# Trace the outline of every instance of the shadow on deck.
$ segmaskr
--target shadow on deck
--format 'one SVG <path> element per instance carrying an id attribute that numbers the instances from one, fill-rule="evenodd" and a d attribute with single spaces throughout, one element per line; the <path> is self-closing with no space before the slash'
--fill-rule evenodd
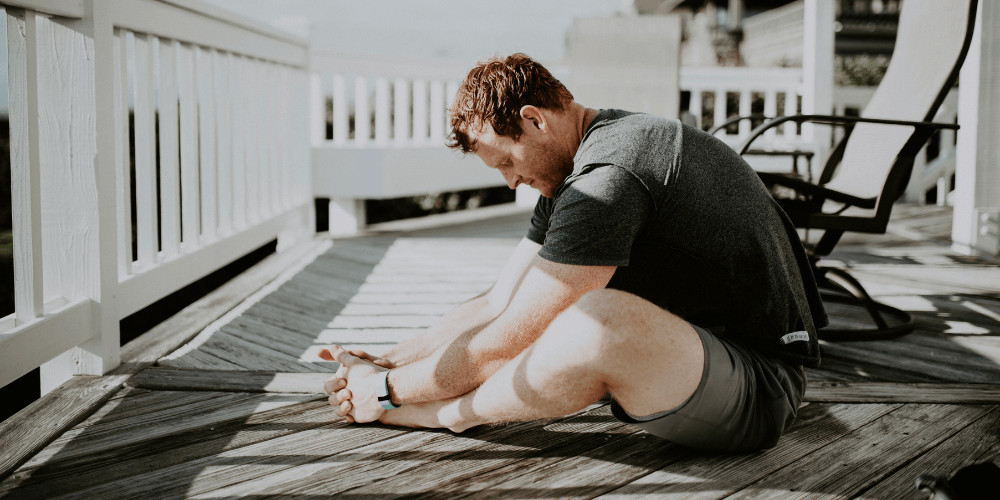
<path id="1" fill-rule="evenodd" d="M 605 403 L 561 419 L 475 429 L 464 434 L 337 423 L 321 392 L 322 381 L 337 367 L 316 358 L 318 347 L 335 342 L 377 352 L 420 331 L 453 306 L 487 288 L 524 231 L 529 213 L 520 212 L 473 223 L 339 240 L 294 263 L 232 309 L 206 306 L 189 314 L 211 316 L 195 338 L 177 349 L 160 350 L 155 364 L 138 372 L 98 410 L 36 453 L 0 485 L 0 494 L 16 497 L 251 497 L 275 495 L 295 498 L 397 496 L 595 497 L 600 496 L 762 497 L 814 496 L 890 498 L 915 496 L 914 478 L 921 473 L 947 474 L 964 465 L 1000 456 L 1000 292 L 1000 268 L 996 262 L 955 255 L 942 238 L 950 226 L 950 210 L 931 207 L 899 208 L 888 237 L 846 240 L 836 255 L 878 298 L 917 315 L 917 332 L 894 341 L 824 343 L 824 368 L 809 371 L 810 385 L 798 420 L 774 450 L 736 455 L 713 455 L 694 452 L 651 437 L 614 419 Z"/>

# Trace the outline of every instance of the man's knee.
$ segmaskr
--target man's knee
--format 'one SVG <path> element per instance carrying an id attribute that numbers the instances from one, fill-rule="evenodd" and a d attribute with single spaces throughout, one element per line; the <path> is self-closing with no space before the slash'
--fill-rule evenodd
<path id="1" fill-rule="evenodd" d="M 587 293 L 557 318 L 550 329 L 555 336 L 564 334 L 571 337 L 574 343 L 599 348 L 603 351 L 624 344 L 634 345 L 641 344 L 643 338 L 649 336 L 669 337 L 673 333 L 689 327 L 686 322 L 675 315 L 638 296 L 623 291 L 611 289 L 599 289 Z"/>

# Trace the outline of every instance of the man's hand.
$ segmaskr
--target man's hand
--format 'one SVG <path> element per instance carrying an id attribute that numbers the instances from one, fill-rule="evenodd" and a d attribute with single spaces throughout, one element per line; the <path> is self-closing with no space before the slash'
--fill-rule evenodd
<path id="1" fill-rule="evenodd" d="M 381 366 L 372 361 L 356 356 L 339 346 L 334 345 L 329 349 L 320 350 L 320 357 L 327 360 L 334 360 L 340 363 L 341 367 L 334 376 L 324 384 L 324 390 L 331 395 L 329 399 L 330 404 L 338 409 L 335 411 L 349 422 L 367 423 L 377 420 L 385 411 L 379 404 L 377 398 L 377 391 L 384 382 L 382 372 L 388 371 L 388 367 Z M 380 358 L 374 358 L 389 365 L 392 363 Z M 369 358 L 373 358 L 365 353 L 358 351 Z"/>

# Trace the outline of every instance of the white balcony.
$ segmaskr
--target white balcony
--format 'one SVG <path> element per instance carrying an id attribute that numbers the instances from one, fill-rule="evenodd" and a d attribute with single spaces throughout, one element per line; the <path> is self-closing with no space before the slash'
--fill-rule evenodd
<path id="1" fill-rule="evenodd" d="M 501 178 L 477 160 L 445 149 L 446 108 L 466 68 L 405 60 L 361 60 L 313 50 L 306 41 L 193 0 L 0 0 L 7 28 L 16 312 L 0 320 L 0 387 L 40 366 L 46 400 L 3 425 L 0 493 L 42 494 L 25 477 L 53 477 L 85 456 L 90 432 L 114 434 L 112 420 L 128 421 L 128 434 L 103 452 L 128 454 L 143 447 L 141 421 L 116 415 L 115 404 L 153 404 L 157 374 L 187 378 L 171 388 L 199 414 L 190 426 L 156 421 L 157 444 L 192 429 L 222 440 L 224 426 L 251 426 L 258 420 L 310 429 L 329 426 L 308 387 L 331 368 L 312 359 L 320 338 L 347 342 L 365 328 L 389 337 L 357 341 L 361 346 L 400 340 L 470 293 L 486 287 L 501 255 L 513 244 L 526 211 L 510 207 L 487 213 L 480 229 L 464 226 L 387 236 L 368 232 L 362 201 L 504 185 Z M 993 435 L 976 426 L 997 420 L 997 382 L 960 374 L 967 361 L 988 378 L 998 373 L 996 285 L 1000 204 L 999 157 L 989 142 L 1000 126 L 996 81 L 997 5 L 983 1 L 980 32 L 962 76 L 963 88 L 951 94 L 937 119 L 963 125 L 957 137 L 945 133 L 917 165 L 906 197 L 918 205 L 932 189 L 940 206 L 906 213 L 953 229 L 947 234 L 905 221 L 896 224 L 895 246 L 914 239 L 914 254 L 898 254 L 865 240 L 858 251 L 875 259 L 926 259 L 930 284 L 909 282 L 921 266 L 883 274 L 877 261 L 860 264 L 886 295 L 960 319 L 925 333 L 933 349 L 946 349 L 936 333 L 962 336 L 944 358 L 903 361 L 908 379 L 887 381 L 836 366 L 853 362 L 877 372 L 884 359 L 860 347 L 842 348 L 822 384 L 811 386 L 815 421 L 832 414 L 843 429 L 802 424 L 784 465 L 810 462 L 809 454 L 821 448 L 837 458 L 836 442 L 879 440 L 865 429 L 954 417 L 967 436 Z M 211 494 L 250 494 L 252 489 L 198 479 L 216 468 L 296 484 L 292 476 L 338 472 L 322 465 L 324 457 L 339 461 L 416 460 L 423 494 L 476 484 L 430 477 L 437 456 L 450 460 L 480 454 L 497 467 L 473 465 L 476 474 L 500 471 L 490 484 L 502 491 L 503 482 L 521 480 L 519 461 L 545 454 L 558 456 L 553 475 L 572 486 L 551 491 L 511 486 L 511 495 L 590 495 L 589 482 L 572 477 L 571 439 L 544 440 L 607 416 L 597 407 L 582 417 L 526 428 L 542 444 L 526 451 L 516 428 L 477 434 L 478 444 L 428 433 L 395 443 L 426 447 L 425 456 L 393 448 L 398 430 L 332 427 L 357 446 L 332 452 L 297 453 L 293 446 L 310 446 L 308 432 L 272 451 L 264 439 L 185 458 L 175 455 L 163 471 L 197 460 L 165 494 Z M 690 95 L 686 118 L 705 129 L 732 116 L 759 113 L 769 116 L 823 108 L 838 113 L 863 107 L 872 89 L 838 88 L 816 76 L 823 69 L 690 68 L 671 68 L 670 104 Z M 316 335 L 291 346 L 291 337 L 249 341 L 254 349 L 271 341 L 297 351 L 266 358 L 274 365 L 202 364 L 221 357 L 213 335 L 289 282 L 303 302 L 338 301 L 356 313 L 336 312 L 317 328 L 306 309 L 283 311 L 280 321 L 310 325 Z M 588 443 L 580 454 L 597 475 L 627 474 L 622 484 L 601 483 L 592 491 L 656 492 L 694 481 L 699 462 L 670 447 L 667 461 L 634 433 L 600 423 L 595 433 L 628 440 L 640 450 L 635 457 Z M 133 343 L 121 346 L 118 322 L 275 239 L 279 253 Z M 763 136 L 763 151 L 807 150 L 820 158 L 835 138 L 790 124 Z M 415 294 L 413 283 L 437 290 L 396 318 L 352 294 Z M 715 496 L 738 492 L 782 469 L 763 458 L 743 464 L 717 464 L 747 480 Z M 938 439 L 925 450 L 892 445 L 899 463 L 936 458 L 945 430 L 926 425 L 913 432 Z M 211 392 L 236 408 L 230 416 L 186 389 L 286 394 L 241 397 Z M 331 234 L 315 234 L 314 199 L 330 198 Z M 931 243 L 932 236 L 953 240 L 974 268 L 951 269 L 940 260 L 961 261 L 957 253 Z M 930 381 L 949 385 L 927 388 L 916 372 L 941 365 L 959 374 Z M 790 168 L 788 159 L 762 155 L 753 162 L 760 170 Z M 733 145 L 750 134 L 750 121 L 718 134 Z M 415 271 L 415 260 L 433 262 L 434 279 Z M 900 480 L 895 468 L 864 487 Z M 637 82 L 636 93 L 661 88 L 663 81 Z M 840 394 L 837 373 L 859 386 Z M 98 430 L 65 431 L 86 418 Z M 556 62 L 553 71 L 572 80 L 572 67 Z M 969 391 L 983 411 L 962 406 Z M 917 405 L 920 390 L 939 406 Z M 245 371 L 248 382 L 215 371 Z M 805 13 L 818 16 L 816 0 L 809 0 Z M 246 472 L 260 461 L 268 473 Z M 519 192 L 519 203 L 530 204 L 531 193 Z M 800 160 L 815 173 L 821 162 Z M 23 464 L 24 477 L 6 477 Z M 151 454 L 141 463 L 160 468 Z M 379 493 L 369 480 L 361 491 Z M 119 482 L 131 472 L 115 469 Z M 156 480 L 158 472 L 135 471 Z"/>

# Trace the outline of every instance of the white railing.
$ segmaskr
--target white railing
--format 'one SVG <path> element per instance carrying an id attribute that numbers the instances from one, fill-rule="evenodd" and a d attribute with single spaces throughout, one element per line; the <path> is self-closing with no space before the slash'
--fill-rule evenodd
<path id="1" fill-rule="evenodd" d="M 703 67 L 705 68 L 680 68 L 680 91 L 690 93 L 689 111 L 702 129 L 710 129 L 723 123 L 731 117 L 759 114 L 770 117 L 800 112 L 803 89 L 801 68 L 790 68 Z M 762 143 L 774 147 L 781 145 L 792 147 L 808 142 L 797 129 L 795 123 L 789 123 L 767 132 L 762 138 Z M 749 134 L 756 122 L 744 119 L 731 130 L 721 130 L 715 135 L 728 143 L 736 144 Z"/>
<path id="2" fill-rule="evenodd" d="M 308 157 L 306 43 L 248 22 L 195 0 L 0 0 L 6 11 L 9 71 L 15 280 L 15 313 L 0 321 L 0 386 L 41 365 L 43 390 L 51 389 L 73 374 L 102 374 L 120 363 L 118 321 L 278 237 L 280 247 L 309 234 L 312 226 Z"/>
<path id="3" fill-rule="evenodd" d="M 330 230 L 335 233 L 353 233 L 366 224 L 363 199 L 381 199 L 504 185 L 502 177 L 473 158 L 444 148 L 446 135 L 450 132 L 446 112 L 461 80 L 472 65 L 453 65 L 407 59 L 362 59 L 327 53 L 312 53 L 310 58 L 313 161 L 313 192 L 315 196 L 330 199 Z"/>

